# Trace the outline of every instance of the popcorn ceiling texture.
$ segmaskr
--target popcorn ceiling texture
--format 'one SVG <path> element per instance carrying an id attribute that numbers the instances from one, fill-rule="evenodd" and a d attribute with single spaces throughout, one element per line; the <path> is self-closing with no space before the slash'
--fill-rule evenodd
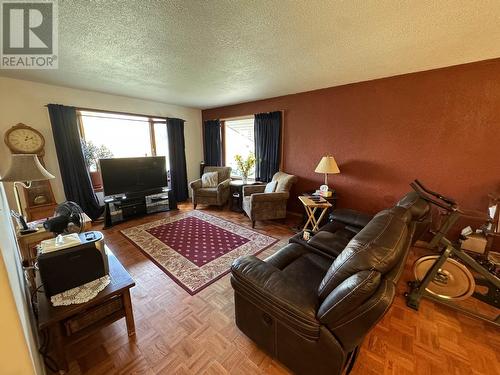
<path id="1" fill-rule="evenodd" d="M 0 75 L 52 84 L 201 108 L 214 107 L 338 85 L 493 58 L 500 56 L 500 23 L 498 19 L 500 1 L 435 0 L 415 1 L 290 1 L 284 0 L 228 1 L 216 0 L 157 1 L 147 0 L 99 1 L 59 0 L 59 70 L 34 70 L 0 71 Z"/>

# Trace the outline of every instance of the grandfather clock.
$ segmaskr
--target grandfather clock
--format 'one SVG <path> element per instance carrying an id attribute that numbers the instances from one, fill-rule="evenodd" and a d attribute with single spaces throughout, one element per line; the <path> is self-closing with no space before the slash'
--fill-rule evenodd
<path id="1" fill-rule="evenodd" d="M 30 189 L 23 189 L 25 200 L 25 209 L 27 221 L 31 221 L 53 216 L 55 209 L 57 205 L 49 180 L 42 181 L 32 181 Z M 5 133 L 4 140 L 12 154 L 37 154 L 41 164 L 45 167 L 43 159 L 44 153 L 45 140 L 42 134 L 35 129 L 26 125 L 19 123 L 11 128 Z"/>

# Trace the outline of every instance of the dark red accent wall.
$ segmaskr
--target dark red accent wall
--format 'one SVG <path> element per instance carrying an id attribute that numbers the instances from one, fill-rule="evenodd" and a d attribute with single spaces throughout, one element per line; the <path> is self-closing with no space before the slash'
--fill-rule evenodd
<path id="1" fill-rule="evenodd" d="M 341 171 L 340 175 L 330 175 L 329 182 L 339 193 L 339 207 L 347 207 L 375 212 L 392 204 L 410 189 L 408 183 L 417 177 L 433 189 L 458 199 L 462 206 L 473 209 L 485 209 L 488 193 L 500 190 L 500 58 L 481 62 L 381 79 L 207 110 L 202 113 L 203 119 L 226 118 L 284 109 L 284 171 L 299 176 L 299 181 L 293 189 L 294 194 L 317 188 L 322 182 L 323 176 L 313 172 L 322 155 L 329 153 L 335 156 Z M 291 209 L 300 209 L 294 198 Z"/>

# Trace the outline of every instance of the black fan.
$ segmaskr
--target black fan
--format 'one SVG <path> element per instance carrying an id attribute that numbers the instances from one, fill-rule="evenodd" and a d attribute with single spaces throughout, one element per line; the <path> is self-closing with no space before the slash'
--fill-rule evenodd
<path id="1" fill-rule="evenodd" d="M 83 212 L 79 205 L 71 201 L 67 201 L 57 206 L 53 218 L 49 219 L 43 223 L 45 229 L 56 234 L 80 233 L 83 228 Z"/>

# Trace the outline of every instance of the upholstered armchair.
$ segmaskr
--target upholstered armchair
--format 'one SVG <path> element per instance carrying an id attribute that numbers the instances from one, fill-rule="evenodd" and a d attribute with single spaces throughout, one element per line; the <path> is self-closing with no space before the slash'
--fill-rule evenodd
<path id="1" fill-rule="evenodd" d="M 252 227 L 255 227 L 255 221 L 260 220 L 264 220 L 281 219 L 286 218 L 286 208 L 291 186 L 297 181 L 297 177 L 283 172 L 278 172 L 273 176 L 272 181 L 278 182 L 274 192 L 264 193 L 266 185 L 249 185 L 243 187 L 243 209 L 252 222 Z"/>
<path id="2" fill-rule="evenodd" d="M 198 204 L 202 204 L 223 206 L 228 200 L 230 193 L 230 179 L 231 167 L 224 167 L 206 166 L 204 169 L 204 173 L 211 172 L 217 172 L 218 176 L 218 186 L 211 188 L 203 188 L 201 178 L 191 182 L 190 186 L 192 190 L 192 200 L 195 210 L 197 205 Z"/>

